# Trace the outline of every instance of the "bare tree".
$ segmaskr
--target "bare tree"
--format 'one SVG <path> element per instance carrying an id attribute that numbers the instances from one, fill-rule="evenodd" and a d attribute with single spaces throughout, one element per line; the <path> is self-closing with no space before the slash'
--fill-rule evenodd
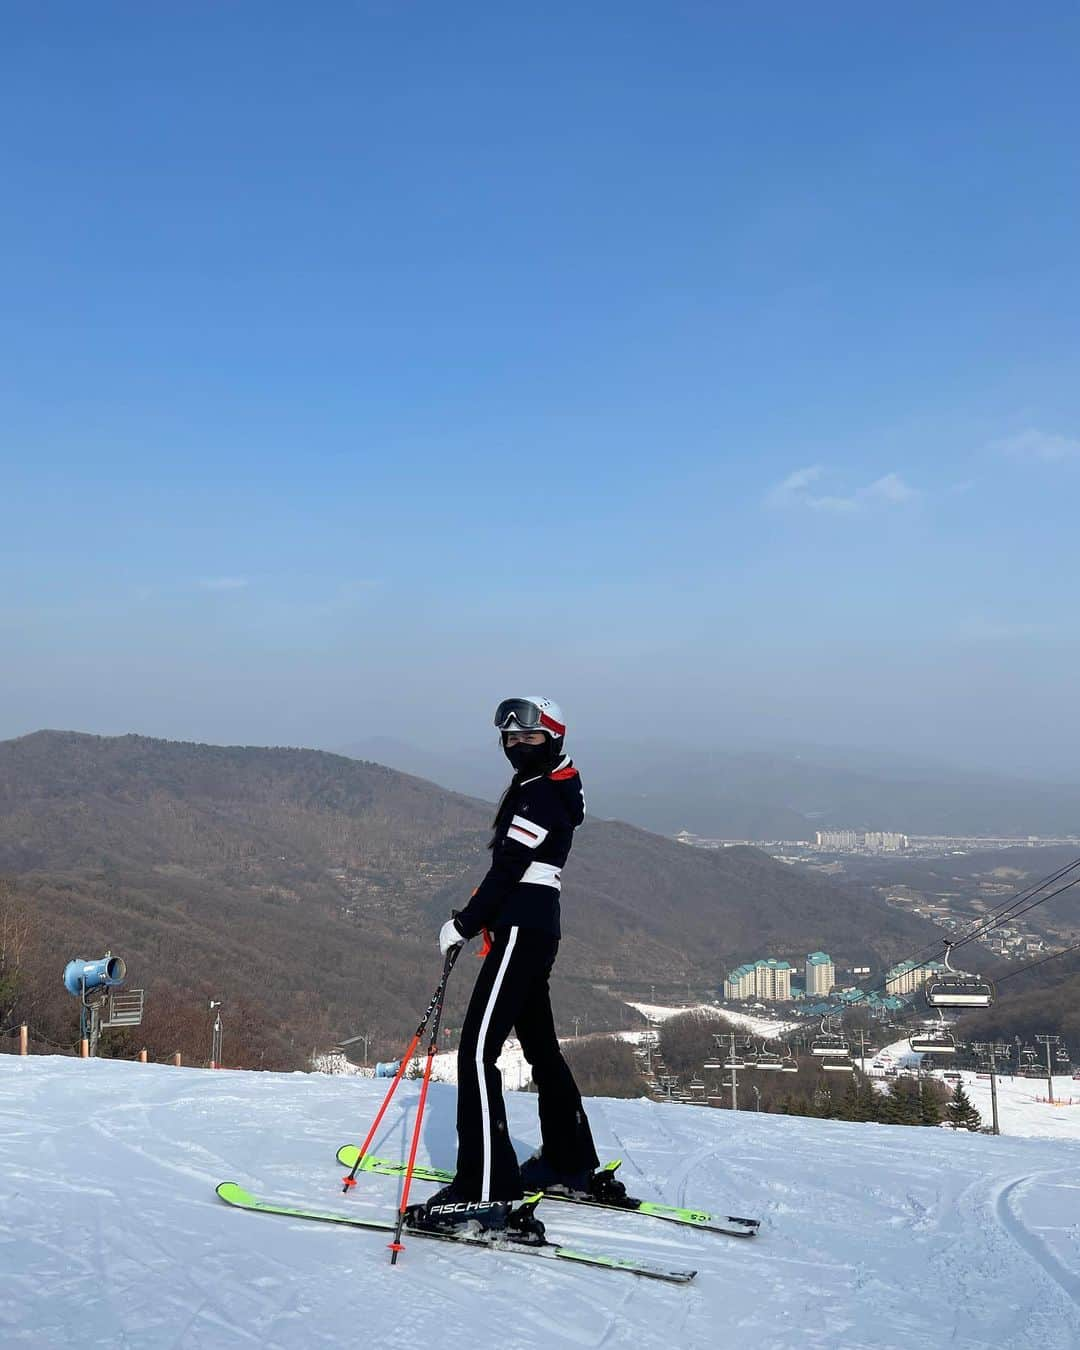
<path id="1" fill-rule="evenodd" d="M 33 922 L 29 913 L 20 903 L 10 882 L 0 879 L 0 1023 L 5 1023 L 15 1011 L 19 1000 L 24 960 L 33 931 Z"/>

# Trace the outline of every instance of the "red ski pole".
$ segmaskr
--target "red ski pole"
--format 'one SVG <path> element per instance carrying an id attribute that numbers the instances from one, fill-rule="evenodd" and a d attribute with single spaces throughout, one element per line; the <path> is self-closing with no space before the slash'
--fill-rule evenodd
<path id="1" fill-rule="evenodd" d="M 432 1069 L 441 1019 L 446 982 L 461 949 L 460 945 L 449 949 L 446 955 L 433 1016 L 421 1089 L 395 1232 L 393 1241 L 389 1244 L 392 1265 L 396 1264 L 398 1255 L 404 1248 L 401 1238 L 421 1129 L 423 1115 Z"/>
<path id="2" fill-rule="evenodd" d="M 349 1174 L 343 1178 L 343 1194 L 356 1186 L 356 1177 L 388 1106 L 405 1072 L 423 1033 L 437 1007 L 440 1013 L 449 971 L 453 965 L 453 959 L 444 964 L 443 974 L 408 1048 L 402 1058 L 392 1083 L 361 1147 Z M 454 960 L 460 948 L 453 948 Z"/>

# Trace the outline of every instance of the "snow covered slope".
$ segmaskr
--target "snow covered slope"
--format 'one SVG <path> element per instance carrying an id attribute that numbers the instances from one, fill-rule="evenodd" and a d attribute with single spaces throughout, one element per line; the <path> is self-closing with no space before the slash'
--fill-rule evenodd
<path id="1" fill-rule="evenodd" d="M 1074 1080 L 1071 1075 L 1054 1075 L 1053 1080 L 1054 1104 L 1047 1100 L 1046 1078 L 1030 1078 L 999 1073 L 997 1080 L 999 1123 L 1002 1133 L 1015 1136 L 1067 1139 L 1080 1142 L 1080 1080 Z M 911 1052 L 907 1040 L 900 1040 L 891 1044 L 863 1063 L 856 1058 L 856 1062 L 872 1079 L 883 1080 L 883 1072 L 874 1066 L 883 1063 L 904 1070 L 915 1071 L 922 1056 Z M 960 1070 L 959 1076 L 970 1099 L 982 1116 L 984 1126 L 989 1127 L 992 1120 L 991 1086 L 988 1074 Z M 946 1077 L 950 1070 L 936 1069 L 931 1072 L 950 1090 L 955 1077 Z"/>
<path id="2" fill-rule="evenodd" d="M 653 1023 L 662 1023 L 674 1017 L 689 1014 L 712 1017 L 740 1031 L 758 1036 L 771 1037 L 785 1034 L 800 1025 L 797 1021 L 780 1021 L 774 1018 L 753 1015 L 716 1007 L 711 1002 L 694 1005 L 668 1006 L 627 1001 L 629 1006 L 638 1011 Z"/>
<path id="3" fill-rule="evenodd" d="M 383 1236 L 229 1210 L 214 1197 L 214 1183 L 230 1178 L 263 1195 L 386 1217 L 398 1194 L 395 1180 L 368 1177 L 357 1196 L 342 1198 L 333 1152 L 369 1123 L 386 1084 L 369 1079 L 186 1070 L 117 1062 L 0 1056 L 0 1344 L 6 1347 L 129 1347 L 134 1350 L 360 1347 L 533 1350 L 564 1346 L 672 1350 L 723 1346 L 857 1348 L 1076 1347 L 1080 1342 L 1080 1144 L 1059 1140 L 1000 1138 L 609 1100 L 589 1103 L 600 1150 L 624 1158 L 627 1181 L 643 1196 L 764 1217 L 760 1238 L 742 1241 L 675 1229 L 633 1214 L 597 1214 L 548 1203 L 548 1230 L 577 1244 L 699 1268 L 697 1282 L 685 1288 L 656 1285 L 619 1273 L 555 1266 L 539 1258 L 409 1241 L 399 1266 L 390 1268 Z M 453 1164 L 454 1088 L 432 1087 L 421 1155 L 439 1165 Z M 419 1085 L 406 1082 L 381 1138 L 380 1152 L 401 1156 Z M 535 1097 L 513 1093 L 508 1100 L 512 1130 L 522 1154 L 536 1143 Z"/>

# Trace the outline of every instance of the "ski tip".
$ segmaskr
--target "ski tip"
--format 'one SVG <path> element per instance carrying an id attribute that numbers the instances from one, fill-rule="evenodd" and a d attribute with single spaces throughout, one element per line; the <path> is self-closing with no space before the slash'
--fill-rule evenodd
<path id="1" fill-rule="evenodd" d="M 250 1203 L 254 1201 L 254 1197 L 237 1183 L 230 1181 L 223 1181 L 216 1186 L 215 1191 L 218 1197 L 230 1203 L 238 1204 Z"/>

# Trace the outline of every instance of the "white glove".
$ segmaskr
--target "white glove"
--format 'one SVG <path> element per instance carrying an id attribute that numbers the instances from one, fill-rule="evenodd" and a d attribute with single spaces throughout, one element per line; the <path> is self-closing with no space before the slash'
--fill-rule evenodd
<path id="1" fill-rule="evenodd" d="M 445 956 L 451 948 L 461 945 L 466 939 L 457 927 L 455 921 L 451 917 L 442 927 L 439 934 L 440 953 Z"/>

